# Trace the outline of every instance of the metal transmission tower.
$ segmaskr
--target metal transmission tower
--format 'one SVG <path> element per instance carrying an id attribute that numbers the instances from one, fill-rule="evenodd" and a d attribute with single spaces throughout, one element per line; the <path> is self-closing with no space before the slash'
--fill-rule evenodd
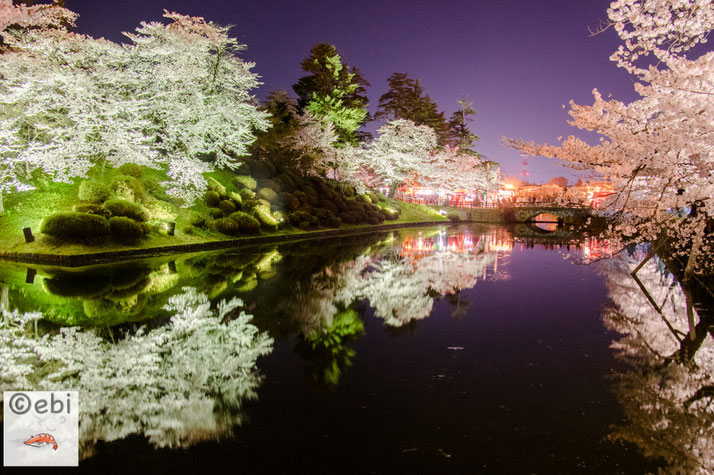
<path id="1" fill-rule="evenodd" d="M 528 155 L 526 154 L 521 154 L 522 162 L 522 167 L 521 176 L 529 176 L 528 165 Z"/>

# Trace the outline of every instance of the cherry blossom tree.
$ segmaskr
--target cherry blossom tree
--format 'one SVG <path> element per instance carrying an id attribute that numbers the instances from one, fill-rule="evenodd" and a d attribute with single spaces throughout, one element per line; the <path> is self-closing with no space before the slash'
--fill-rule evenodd
<path id="1" fill-rule="evenodd" d="M 17 165 L 24 163 L 28 170 L 39 167 L 55 181 L 68 181 L 73 177 L 84 177 L 92 165 L 108 163 L 114 166 L 129 162 L 166 170 L 169 178 L 164 184 L 169 194 L 182 199 L 188 204 L 203 194 L 206 184 L 203 173 L 218 167 L 236 167 L 240 156 L 248 154 L 247 147 L 254 139 L 254 131 L 268 128 L 267 113 L 258 111 L 249 92 L 258 85 L 257 75 L 250 71 L 254 65 L 241 60 L 235 54 L 245 47 L 227 35 L 228 29 L 198 18 L 165 12 L 171 23 L 143 23 L 135 32 L 126 34 L 133 44 L 124 46 L 59 30 L 12 30 L 3 36 L 10 47 L 0 63 L 0 85 L 5 91 L 2 101 L 8 113 L 0 116 L 0 151 L 7 184 L 17 183 Z"/>
<path id="2" fill-rule="evenodd" d="M 418 172 L 418 179 L 421 183 L 429 186 L 438 192 L 451 192 L 463 189 L 471 191 L 476 190 L 483 190 L 489 188 L 489 176 L 479 157 L 471 153 L 464 153 L 457 147 L 446 146 L 433 156 L 427 167 Z"/>
<path id="3" fill-rule="evenodd" d="M 407 119 L 396 119 L 377 129 L 378 137 L 367 147 L 363 156 L 363 165 L 372 169 L 390 188 L 390 194 L 393 195 L 399 185 L 411 174 L 427 166 L 430 159 L 430 152 L 437 147 L 437 138 L 435 133 L 429 126 L 417 125 Z"/>
<path id="4" fill-rule="evenodd" d="M 61 6 L 59 1 L 54 0 L 52 4 L 44 4 L 29 6 L 22 4 L 14 5 L 12 0 L 0 0 L 0 36 L 5 37 L 6 31 L 11 28 L 61 28 L 69 26 L 74 26 L 74 22 L 79 15 Z"/>
<path id="5" fill-rule="evenodd" d="M 642 0 L 617 0 L 607 11 L 610 21 L 604 28 L 612 27 L 625 42 L 609 59 L 633 75 L 636 90 L 642 98 L 629 104 L 603 97 L 597 90 L 593 91 L 594 103 L 588 107 L 570 102 L 571 126 L 600 133 L 601 143 L 593 147 L 583 140 L 571 136 L 557 146 L 507 139 L 506 143 L 526 153 L 560 158 L 573 168 L 594 170 L 613 182 L 616 193 L 608 206 L 622 219 L 617 229 L 627 237 L 637 234 L 639 239 L 653 240 L 665 230 L 681 249 L 691 242 L 688 269 L 693 270 L 697 258 L 710 250 L 703 238 L 708 221 L 714 214 L 714 202 L 710 199 L 714 192 L 714 112 L 714 52 L 703 52 L 695 46 L 706 42 L 708 33 L 714 26 L 714 3 L 710 0 L 646 1 Z M 673 210 L 690 211 L 688 219 L 680 219 Z"/>

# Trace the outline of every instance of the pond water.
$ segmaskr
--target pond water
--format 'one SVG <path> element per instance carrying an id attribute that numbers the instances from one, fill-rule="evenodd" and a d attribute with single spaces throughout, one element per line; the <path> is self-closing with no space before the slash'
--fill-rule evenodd
<path id="1" fill-rule="evenodd" d="M 713 350 L 709 314 L 698 304 L 688 320 L 686 295 L 659 259 L 649 261 L 634 280 L 629 273 L 647 252 L 636 248 L 599 262 L 612 251 L 605 241 L 532 227 L 463 225 L 425 228 L 172 257 L 78 269 L 0 265 L 0 306 L 6 309 L 1 334 L 3 390 L 72 388 L 80 393 L 80 472 L 216 472 L 277 473 L 314 471 L 318 473 L 640 473 L 655 471 L 705 472 L 714 468 Z"/>

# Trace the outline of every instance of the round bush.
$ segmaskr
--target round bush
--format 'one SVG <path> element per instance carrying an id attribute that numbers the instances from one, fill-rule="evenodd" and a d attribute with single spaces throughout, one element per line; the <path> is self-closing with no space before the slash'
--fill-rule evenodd
<path id="1" fill-rule="evenodd" d="M 102 205 L 94 204 L 79 204 L 73 206 L 73 211 L 82 213 L 86 213 L 93 214 L 109 218 L 111 215 L 110 211 Z"/>
<path id="2" fill-rule="evenodd" d="M 185 225 L 182 229 L 182 231 L 184 234 L 191 235 L 195 234 L 196 229 L 195 228 L 193 225 L 187 224 L 189 225 Z"/>
<path id="3" fill-rule="evenodd" d="M 228 196 L 231 199 L 235 202 L 237 209 L 241 209 L 242 202 L 242 198 L 241 195 L 235 192 L 230 192 Z"/>
<path id="4" fill-rule="evenodd" d="M 146 193 L 141 183 L 135 177 L 126 175 L 120 175 L 113 178 L 111 187 L 117 197 L 130 201 L 140 201 L 146 199 Z"/>
<path id="5" fill-rule="evenodd" d="M 287 192 L 281 194 L 281 198 L 283 203 L 284 208 L 291 211 L 296 210 L 300 205 L 299 199 L 292 194 Z"/>
<path id="6" fill-rule="evenodd" d="M 286 173 L 282 173 L 277 177 L 277 181 L 278 179 L 282 185 L 282 189 L 288 192 L 292 192 L 295 188 L 295 184 L 293 180 Z"/>
<path id="7" fill-rule="evenodd" d="M 205 226 L 206 224 L 206 217 L 199 213 L 194 211 L 191 211 L 189 217 L 189 223 L 193 226 L 201 228 Z"/>
<path id="8" fill-rule="evenodd" d="M 105 184 L 98 182 L 89 180 L 85 180 L 79 185 L 78 197 L 81 201 L 85 201 L 93 203 L 101 203 L 107 200 L 111 195 L 110 189 Z"/>
<path id="9" fill-rule="evenodd" d="M 231 200 L 223 200 L 219 203 L 219 207 L 222 212 L 226 215 L 228 215 L 236 211 L 236 207 L 235 203 Z"/>
<path id="10" fill-rule="evenodd" d="M 149 219 L 148 212 L 141 206 L 135 203 L 129 201 L 118 199 L 112 199 L 104 203 L 104 206 L 111 212 L 113 216 L 121 216 L 130 218 L 136 221 L 143 222 Z"/>
<path id="11" fill-rule="evenodd" d="M 334 228 L 338 228 L 341 226 L 342 222 L 340 218 L 335 216 L 333 216 L 329 218 L 325 224 L 327 227 Z"/>
<path id="12" fill-rule="evenodd" d="M 271 203 L 276 202 L 278 199 L 278 195 L 273 189 L 266 187 L 264 187 L 259 190 L 257 194 L 259 198 L 263 199 Z"/>
<path id="13" fill-rule="evenodd" d="M 247 188 L 244 188 L 239 190 L 239 194 L 243 201 L 247 200 L 254 199 L 256 195 L 254 192 Z"/>
<path id="14" fill-rule="evenodd" d="M 257 181 L 250 176 L 244 175 L 239 175 L 234 178 L 235 184 L 240 188 L 244 188 L 250 190 L 255 190 L 257 187 Z"/>
<path id="15" fill-rule="evenodd" d="M 257 218 L 261 225 L 266 228 L 271 229 L 276 229 L 278 224 L 277 220 L 270 214 L 270 212 L 263 207 L 256 207 L 253 211 L 254 218 Z"/>
<path id="16" fill-rule="evenodd" d="M 248 234 L 254 234 L 259 232 L 260 228 L 260 223 L 257 219 L 252 216 L 242 212 L 236 212 L 231 215 L 231 219 L 235 221 L 238 225 L 241 232 Z"/>
<path id="17" fill-rule="evenodd" d="M 126 163 L 119 167 L 120 173 L 137 178 L 141 177 L 142 171 L 140 166 L 136 164 L 130 163 Z"/>
<path id="18" fill-rule="evenodd" d="M 214 223 L 215 230 L 221 233 L 234 236 L 240 234 L 240 229 L 239 224 L 234 220 L 230 218 L 219 218 Z"/>
<path id="19" fill-rule="evenodd" d="M 216 219 L 223 218 L 224 214 L 220 209 L 216 208 L 211 208 L 208 213 L 211 218 Z"/>
<path id="20" fill-rule="evenodd" d="M 257 178 L 266 179 L 270 178 L 273 174 L 274 170 L 271 171 L 270 167 L 267 162 L 263 162 L 253 159 L 248 159 L 244 162 L 250 167 L 251 175 Z"/>
<path id="21" fill-rule="evenodd" d="M 206 204 L 210 207 L 218 207 L 221 201 L 220 194 L 214 191 L 207 191 L 205 195 L 204 196 L 204 200 Z"/>
<path id="22" fill-rule="evenodd" d="M 218 193 L 222 197 L 227 195 L 227 191 L 224 185 L 223 185 L 215 179 L 210 176 L 207 180 L 207 189 L 214 192 Z"/>
<path id="23" fill-rule="evenodd" d="M 110 219 L 109 222 L 112 238 L 118 242 L 127 243 L 134 243 L 143 238 L 145 234 L 141 224 L 128 217 L 118 216 Z"/>
<path id="24" fill-rule="evenodd" d="M 330 210 L 333 214 L 337 215 L 339 212 L 339 208 L 334 203 L 323 200 L 317 203 L 317 207 L 326 209 Z"/>
<path id="25" fill-rule="evenodd" d="M 307 196 L 304 192 L 300 190 L 296 190 L 293 194 L 300 202 L 300 203 L 307 204 L 308 202 Z"/>
<path id="26" fill-rule="evenodd" d="M 42 224 L 40 232 L 59 240 L 75 243 L 90 244 L 99 243 L 105 240 L 110 231 L 109 222 L 102 216 L 93 214 L 74 212 L 63 212 L 54 214 L 46 218 Z"/>

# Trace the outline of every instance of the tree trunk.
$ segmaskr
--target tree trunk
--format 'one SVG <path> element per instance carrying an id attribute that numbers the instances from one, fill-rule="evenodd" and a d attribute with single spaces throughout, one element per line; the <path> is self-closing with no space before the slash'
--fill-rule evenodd
<path id="1" fill-rule="evenodd" d="M 398 184 L 391 184 L 389 188 L 389 197 L 391 198 L 395 198 L 397 187 L 398 189 Z"/>
<path id="2" fill-rule="evenodd" d="M 693 240 L 692 247 L 687 262 L 684 273 L 683 282 L 687 282 L 689 281 L 694 270 L 695 265 L 696 261 L 701 245 L 703 239 L 704 229 L 704 225 L 697 226 Z"/>

